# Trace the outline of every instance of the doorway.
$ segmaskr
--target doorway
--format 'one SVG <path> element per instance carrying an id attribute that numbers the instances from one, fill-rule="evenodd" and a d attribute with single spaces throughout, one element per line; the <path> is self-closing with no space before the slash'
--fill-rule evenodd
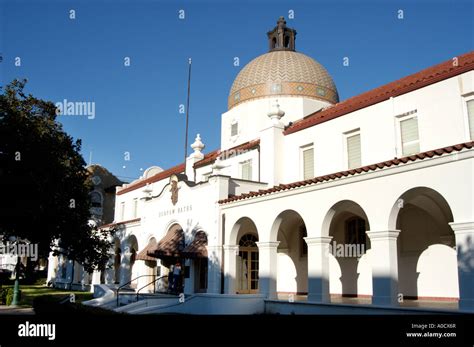
<path id="1" fill-rule="evenodd" d="M 238 294 L 253 294 L 258 292 L 259 255 L 257 245 L 258 238 L 254 235 L 250 234 L 246 234 L 239 240 L 239 252 L 238 263 L 239 285 Z"/>

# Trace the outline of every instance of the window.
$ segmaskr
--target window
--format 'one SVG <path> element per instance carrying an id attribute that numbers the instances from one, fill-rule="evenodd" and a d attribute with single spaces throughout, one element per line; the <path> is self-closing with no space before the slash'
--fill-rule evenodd
<path id="1" fill-rule="evenodd" d="M 361 166 L 361 138 L 359 132 L 353 132 L 346 134 L 346 143 L 347 159 L 347 163 L 348 169 L 356 168 Z"/>
<path id="2" fill-rule="evenodd" d="M 239 246 L 242 247 L 248 247 L 257 248 L 258 237 L 252 234 L 244 234 L 246 235 L 242 236 L 239 242 Z"/>
<path id="3" fill-rule="evenodd" d="M 471 99 L 466 102 L 467 111 L 469 127 L 470 140 L 474 140 L 474 99 Z"/>
<path id="4" fill-rule="evenodd" d="M 121 202 L 120 207 L 120 220 L 122 221 L 124 220 L 125 212 L 125 202 Z"/>
<path id="5" fill-rule="evenodd" d="M 400 129 L 402 149 L 402 155 L 405 156 L 411 155 L 420 152 L 419 142 L 418 125 L 417 117 L 409 117 L 411 118 L 401 119 L 400 122 Z"/>
<path id="6" fill-rule="evenodd" d="M 136 197 L 134 200 L 134 205 L 133 214 L 134 218 L 137 218 L 138 212 L 138 200 Z"/>
<path id="7" fill-rule="evenodd" d="M 252 180 L 252 160 L 248 160 L 246 161 L 241 163 L 241 178 L 247 180 Z"/>
<path id="8" fill-rule="evenodd" d="M 233 122 L 231 125 L 231 136 L 237 136 L 238 134 L 238 122 Z"/>
<path id="9" fill-rule="evenodd" d="M 303 175 L 303 179 L 309 179 L 314 177 L 314 148 L 312 147 L 308 147 L 308 146 L 302 148 L 302 155 L 303 169 L 302 167 Z"/>

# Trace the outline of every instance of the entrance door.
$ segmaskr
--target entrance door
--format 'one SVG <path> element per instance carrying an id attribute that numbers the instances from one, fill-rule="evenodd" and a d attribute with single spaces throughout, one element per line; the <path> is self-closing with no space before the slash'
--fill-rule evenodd
<path id="1" fill-rule="evenodd" d="M 245 294 L 258 293 L 258 284 L 259 258 L 258 249 L 256 243 L 258 240 L 256 236 L 250 234 L 246 234 L 241 239 L 239 243 L 239 257 L 238 261 L 239 279 L 239 288 L 238 293 Z"/>
<path id="2" fill-rule="evenodd" d="M 208 259 L 206 258 L 198 258 L 194 261 L 195 269 L 195 292 L 199 293 L 200 292 L 206 292 L 207 288 L 207 279 L 208 263 Z"/>

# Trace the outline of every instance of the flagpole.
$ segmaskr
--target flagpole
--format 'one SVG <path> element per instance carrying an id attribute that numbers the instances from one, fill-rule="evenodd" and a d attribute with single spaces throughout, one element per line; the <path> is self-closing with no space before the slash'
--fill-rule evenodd
<path id="1" fill-rule="evenodd" d="M 191 66 L 192 62 L 191 58 L 189 58 L 188 63 L 189 68 L 188 69 L 188 80 L 187 95 L 186 116 L 185 140 L 184 151 L 184 163 L 186 163 L 187 156 L 188 138 L 188 133 L 189 113 L 190 92 L 191 71 Z"/>

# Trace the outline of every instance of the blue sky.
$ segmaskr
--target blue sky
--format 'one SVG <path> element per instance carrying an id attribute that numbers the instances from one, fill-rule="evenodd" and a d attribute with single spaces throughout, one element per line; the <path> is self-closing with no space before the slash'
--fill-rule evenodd
<path id="1" fill-rule="evenodd" d="M 278 16 L 288 17 L 289 10 L 294 10 L 294 19 L 287 19 L 287 24 L 297 30 L 296 50 L 312 57 L 324 65 L 334 79 L 342 100 L 400 78 L 473 49 L 473 2 L 468 0 L 448 1 L 342 1 L 153 1 L 149 0 L 121 1 L 104 0 L 86 1 L 52 0 L 18 1 L 0 0 L 0 50 L 3 60 L 0 64 L 0 83 L 4 85 L 15 78 L 28 78 L 27 91 L 38 97 L 56 102 L 64 100 L 95 102 L 95 118 L 63 115 L 59 117 L 66 131 L 83 142 L 83 155 L 88 163 L 91 150 L 92 162 L 103 165 L 120 177 L 136 178 L 141 175 L 141 170 L 155 164 L 165 168 L 181 163 L 183 158 L 185 116 L 178 112 L 180 104 L 186 104 L 188 56 L 193 59 L 189 135 L 189 143 L 199 132 L 208 152 L 218 148 L 220 141 L 220 115 L 227 110 L 227 96 L 234 78 L 243 66 L 255 57 L 267 51 L 266 32 L 274 27 Z M 234 57 L 240 57 L 240 67 L 233 66 Z M 349 57 L 350 66 L 343 66 L 343 57 Z M 185 10 L 185 19 L 179 19 L 179 10 Z M 15 57 L 21 57 L 21 66 L 15 66 Z M 130 57 L 130 66 L 124 66 L 124 57 Z M 75 10 L 75 19 L 70 19 L 70 10 Z M 398 10 L 403 10 L 403 19 L 398 19 Z"/>

